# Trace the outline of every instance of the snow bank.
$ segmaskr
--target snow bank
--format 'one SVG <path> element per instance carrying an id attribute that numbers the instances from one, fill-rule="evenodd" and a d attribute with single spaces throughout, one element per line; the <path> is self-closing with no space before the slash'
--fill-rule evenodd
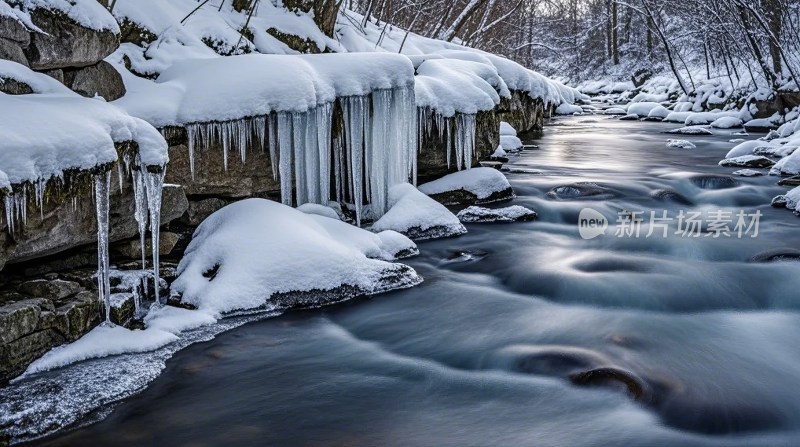
<path id="1" fill-rule="evenodd" d="M 770 174 L 777 175 L 796 175 L 800 174 L 800 151 L 796 150 L 790 155 L 778 161 L 771 169 Z"/>
<path id="2" fill-rule="evenodd" d="M 226 121 L 265 115 L 275 111 L 304 112 L 344 96 L 362 96 L 381 89 L 410 88 L 414 83 L 414 69 L 407 57 L 382 53 L 378 54 L 333 54 L 292 56 L 255 54 L 217 58 L 196 59 L 177 62 L 163 72 L 154 83 L 142 80 L 131 84 L 129 94 L 114 102 L 130 113 L 146 120 L 157 127 L 216 121 Z"/>
<path id="3" fill-rule="evenodd" d="M 742 142 L 735 146 L 726 154 L 725 158 L 733 158 L 746 155 L 752 155 L 755 149 L 759 147 L 768 145 L 770 144 L 760 140 L 751 140 Z"/>
<path id="4" fill-rule="evenodd" d="M 401 184 L 393 187 L 390 191 L 390 209 L 386 214 L 373 224 L 372 231 L 379 231 L 393 230 L 406 235 L 415 240 L 423 240 L 456 236 L 466 233 L 466 230 L 457 217 L 441 204 L 432 199 L 409 184 Z M 482 168 L 476 168 L 465 172 L 471 172 Z"/>
<path id="5" fill-rule="evenodd" d="M 296 209 L 307 214 L 317 215 L 327 217 L 332 219 L 341 220 L 341 218 L 336 210 L 328 206 L 312 203 L 307 203 L 300 205 Z"/>
<path id="6" fill-rule="evenodd" d="M 569 115 L 580 114 L 584 111 L 580 106 L 566 103 L 562 103 L 556 108 L 555 113 L 559 115 Z"/>
<path id="7" fill-rule="evenodd" d="M 415 89 L 416 103 L 418 107 L 433 109 L 442 116 L 451 117 L 457 113 L 470 114 L 493 109 L 500 102 L 501 92 L 504 97 L 510 97 L 508 88 L 493 66 L 485 63 L 455 59 L 432 59 L 422 63 L 417 70 Z"/>
<path id="8" fill-rule="evenodd" d="M 172 285 L 172 293 L 184 302 L 219 315 L 237 310 L 258 308 L 275 309 L 281 305 L 271 299 L 281 293 L 324 291 L 333 292 L 339 300 L 362 294 L 369 295 L 418 284 L 421 280 L 414 270 L 402 265 L 372 258 L 394 259 L 395 253 L 389 253 L 382 237 L 340 221 L 321 216 L 308 215 L 285 205 L 262 199 L 249 199 L 229 205 L 214 213 L 198 227 L 178 268 L 178 277 Z"/>
<path id="9" fill-rule="evenodd" d="M 138 144 L 141 161 L 147 165 L 164 165 L 167 161 L 167 144 L 159 132 L 143 120 L 129 116 L 118 108 L 100 100 L 83 98 L 76 95 L 25 95 L 13 96 L 2 94 L 0 98 L 0 139 L 3 143 L 3 149 L 0 153 L 0 165 L 12 184 L 26 181 L 47 180 L 69 169 L 85 170 L 118 160 L 114 143 L 133 141 Z"/>
<path id="10" fill-rule="evenodd" d="M 450 174 L 439 179 L 424 184 L 419 186 L 419 190 L 427 195 L 432 196 L 460 191 L 465 191 L 475 196 L 480 201 L 488 200 L 497 195 L 511 190 L 511 186 L 506 178 L 502 173 L 495 169 L 481 167 Z"/>

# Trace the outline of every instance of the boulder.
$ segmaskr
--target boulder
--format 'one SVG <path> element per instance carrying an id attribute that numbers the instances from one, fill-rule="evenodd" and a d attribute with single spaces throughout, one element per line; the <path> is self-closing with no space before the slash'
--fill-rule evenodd
<path id="1" fill-rule="evenodd" d="M 112 256 L 117 255 L 127 258 L 137 260 L 141 259 L 141 245 L 139 237 L 115 244 L 111 248 L 112 252 Z M 159 237 L 159 254 L 163 256 L 169 255 L 172 252 L 179 240 L 179 235 L 171 232 L 167 232 L 161 231 Z M 152 242 L 149 236 L 145 241 L 145 253 L 148 258 L 152 256 Z"/>
<path id="2" fill-rule="evenodd" d="M 16 62 L 22 65 L 28 66 L 29 64 L 25 55 L 24 48 L 20 43 L 6 38 L 0 37 L 0 59 L 4 59 Z M 0 27 L 2 27 L 1 23 Z"/>
<path id="3" fill-rule="evenodd" d="M 181 223 L 191 226 L 197 226 L 210 215 L 227 205 L 227 201 L 217 198 L 206 198 L 208 199 L 192 200 L 189 203 L 188 209 L 181 219 Z"/>
<path id="4" fill-rule="evenodd" d="M 464 223 L 505 223 L 525 221 L 533 221 L 537 218 L 537 213 L 525 207 L 515 205 L 507 207 L 495 209 L 491 209 L 477 206 L 471 206 L 460 211 L 457 215 L 458 219 Z"/>
<path id="5" fill-rule="evenodd" d="M 0 78 L 0 92 L 5 93 L 11 95 L 20 95 L 33 93 L 33 89 L 27 84 L 14 79 L 6 79 Z M 2 54 L 0 54 L 0 58 L 2 58 Z M 0 47 L 3 45 L 0 43 Z M 0 52 L 2 51 L 0 48 Z"/>
<path id="6" fill-rule="evenodd" d="M 112 101 L 120 98 L 125 95 L 126 91 L 122 78 L 118 71 L 111 64 L 101 60 L 98 64 L 76 69 L 65 69 L 63 76 L 63 83 L 72 90 L 81 95 L 88 97 L 101 96 L 107 101 Z"/>
<path id="7" fill-rule="evenodd" d="M 18 43 L 23 48 L 28 46 L 30 42 L 30 33 L 26 26 L 20 21 L 12 17 L 4 16 L 0 16 L 0 39 L 4 39 Z"/>
<path id="8" fill-rule="evenodd" d="M 58 279 L 51 280 L 43 279 L 38 279 L 22 283 L 19 287 L 20 292 L 34 297 L 47 298 L 54 300 L 60 300 L 76 294 L 81 290 L 81 286 L 75 282 Z"/>
<path id="9" fill-rule="evenodd" d="M 800 186 L 800 175 L 796 176 L 788 177 L 780 179 L 777 185 L 784 186 Z"/>
<path id="10" fill-rule="evenodd" d="M 752 168 L 766 168 L 771 167 L 776 163 L 768 158 L 763 156 L 747 155 L 743 156 L 725 159 L 719 162 L 719 166 L 729 167 Z"/>
<path id="11" fill-rule="evenodd" d="M 30 43 L 24 52 L 32 69 L 40 70 L 68 67 L 82 67 L 96 64 L 114 51 L 119 45 L 119 36 L 108 30 L 93 30 L 80 25 L 62 13 L 44 8 L 38 8 L 30 11 L 31 21 L 44 32 L 35 32 L 30 35 Z"/>

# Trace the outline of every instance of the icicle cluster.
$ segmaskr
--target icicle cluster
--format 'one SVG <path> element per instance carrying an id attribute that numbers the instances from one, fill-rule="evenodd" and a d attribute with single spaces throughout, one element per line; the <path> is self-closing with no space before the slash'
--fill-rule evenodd
<path id="1" fill-rule="evenodd" d="M 417 146 L 421 148 L 426 140 L 435 138 L 444 143 L 447 156 L 447 164 L 449 168 L 453 162 L 451 155 L 455 154 L 455 165 L 458 170 L 471 168 L 473 160 L 476 156 L 475 150 L 476 132 L 476 115 L 466 114 L 458 114 L 453 117 L 446 117 L 429 108 L 418 108 L 417 113 L 418 129 L 419 129 Z"/>
<path id="2" fill-rule="evenodd" d="M 351 200 L 356 209 L 359 223 L 365 200 L 370 203 L 374 218 L 378 218 L 386 211 L 389 187 L 416 178 L 416 121 L 414 117 L 415 105 L 413 88 L 397 88 L 373 91 L 370 95 L 339 98 L 343 120 L 343 134 L 333 136 L 333 104 L 322 104 L 306 112 L 277 112 L 269 115 L 232 121 L 188 124 L 187 129 L 189 156 L 192 174 L 194 175 L 195 149 L 200 148 L 206 149 L 218 142 L 222 147 L 225 169 L 231 148 L 237 148 L 244 163 L 247 149 L 256 142 L 262 151 L 269 147 L 273 175 L 280 180 L 282 201 L 286 204 L 320 203 L 327 204 L 335 190 L 337 201 Z"/>

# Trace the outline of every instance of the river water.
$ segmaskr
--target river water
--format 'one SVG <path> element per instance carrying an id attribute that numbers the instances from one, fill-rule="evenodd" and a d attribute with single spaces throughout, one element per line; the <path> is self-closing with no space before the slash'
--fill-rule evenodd
<path id="1" fill-rule="evenodd" d="M 771 249 L 800 248 L 800 218 L 769 206 L 771 198 L 785 191 L 773 177 L 730 178 L 731 169 L 716 165 L 730 147 L 731 131 L 715 131 L 715 136 L 683 137 L 697 144 L 697 149 L 672 149 L 664 146 L 670 124 L 629 122 L 586 116 L 557 119 L 540 138 L 526 140 L 540 147 L 510 158 L 508 177 L 518 196 L 513 202 L 537 210 L 539 221 L 513 224 L 470 224 L 464 237 L 420 243 L 421 256 L 408 261 L 426 280 L 420 287 L 317 310 L 298 312 L 247 324 L 175 353 L 160 376 L 143 392 L 120 403 L 103 421 L 41 442 L 46 445 L 185 446 L 282 445 L 317 446 L 677 446 L 800 446 L 800 261 L 751 262 L 751 257 Z M 677 233 L 679 212 L 702 211 L 706 216 L 718 211 L 751 215 L 761 211 L 758 236 L 691 237 Z M 646 224 L 652 211 L 675 218 L 665 239 L 659 230 L 648 238 L 645 224 L 639 237 L 615 234 L 620 213 L 642 211 Z M 578 213 L 589 206 L 609 219 L 607 233 L 586 241 L 578 234 Z M 589 197 L 547 196 L 553 187 L 593 181 Z M 569 376 L 595 368 L 604 368 L 596 379 L 579 387 Z"/>

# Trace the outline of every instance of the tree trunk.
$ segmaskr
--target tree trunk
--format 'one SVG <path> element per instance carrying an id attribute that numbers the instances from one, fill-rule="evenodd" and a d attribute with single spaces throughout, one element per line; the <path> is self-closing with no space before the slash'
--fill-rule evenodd
<path id="1" fill-rule="evenodd" d="M 283 0 L 284 5 L 287 9 L 294 10 L 299 10 L 307 13 L 313 12 L 314 22 L 325 35 L 332 37 L 335 29 L 335 25 L 339 10 L 343 0 Z M 245 2 L 250 0 L 241 0 Z"/>
<path id="2" fill-rule="evenodd" d="M 782 75 L 782 70 L 780 41 L 783 25 L 783 14 L 781 0 L 761 0 L 762 9 L 765 14 L 768 27 L 771 34 L 769 41 L 769 50 L 773 66 L 773 70 L 776 75 Z"/>
<path id="3" fill-rule="evenodd" d="M 618 23 L 618 6 L 616 0 L 612 0 L 612 12 L 611 16 L 612 26 L 612 61 L 614 65 L 618 65 L 620 61 L 619 60 Z"/>

